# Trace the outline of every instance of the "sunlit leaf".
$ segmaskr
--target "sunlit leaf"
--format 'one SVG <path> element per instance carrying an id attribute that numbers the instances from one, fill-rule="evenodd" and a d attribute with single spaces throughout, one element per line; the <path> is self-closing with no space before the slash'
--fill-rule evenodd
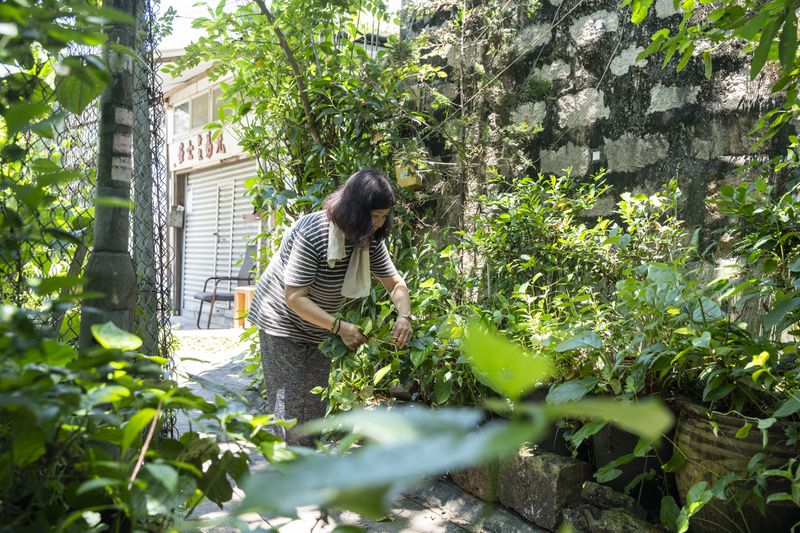
<path id="1" fill-rule="evenodd" d="M 471 431 L 480 423 L 484 416 L 479 410 L 466 408 L 443 408 L 434 411 L 417 406 L 409 406 L 404 408 L 365 410 L 356 410 L 307 423 L 300 428 L 304 434 L 323 433 L 336 430 L 345 430 L 360 434 L 372 440 L 388 444 L 402 442 L 408 442 L 424 438 L 427 434 L 440 433 L 458 434 Z"/>
<path id="2" fill-rule="evenodd" d="M 645 400 L 633 403 L 624 403 L 620 401 L 601 399 L 590 399 L 556 405 L 549 405 L 543 408 L 545 413 L 552 418 L 602 419 L 608 421 L 629 432 L 650 440 L 656 440 L 674 424 L 674 415 L 663 403 L 655 399 Z"/>
<path id="3" fill-rule="evenodd" d="M 555 349 L 558 352 L 562 352 L 579 349 L 588 348 L 600 348 L 602 345 L 602 340 L 598 334 L 592 331 L 583 331 L 557 345 Z"/>
<path id="4" fill-rule="evenodd" d="M 107 349 L 132 350 L 138 349 L 142 344 L 142 340 L 138 337 L 121 329 L 111 322 L 107 322 L 103 324 L 96 324 L 91 326 L 91 331 L 94 337 L 101 346 Z"/>
<path id="5" fill-rule="evenodd" d="M 110 80 L 109 74 L 94 64 L 80 57 L 70 57 L 62 60 L 62 69 L 68 74 L 56 77 L 56 87 L 55 94 L 58 101 L 64 108 L 77 115 L 81 114 L 88 105 L 101 95 Z"/>
<path id="6" fill-rule="evenodd" d="M 517 345 L 496 334 L 489 333 L 477 324 L 471 324 L 462 345 L 463 350 L 476 373 L 483 381 L 495 390 L 511 399 L 516 399 L 550 376 L 553 371 L 552 363 L 545 357 L 531 355 Z"/>

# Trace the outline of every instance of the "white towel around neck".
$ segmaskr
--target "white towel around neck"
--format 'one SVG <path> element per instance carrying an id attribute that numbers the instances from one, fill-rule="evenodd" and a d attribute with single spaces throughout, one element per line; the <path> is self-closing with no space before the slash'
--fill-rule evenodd
<path id="1" fill-rule="evenodd" d="M 341 294 L 348 298 L 360 298 L 369 295 L 371 284 L 369 246 L 356 246 L 352 253 L 341 290 Z M 327 258 L 328 266 L 334 268 L 336 261 L 345 258 L 345 233 L 332 222 L 329 223 Z"/>

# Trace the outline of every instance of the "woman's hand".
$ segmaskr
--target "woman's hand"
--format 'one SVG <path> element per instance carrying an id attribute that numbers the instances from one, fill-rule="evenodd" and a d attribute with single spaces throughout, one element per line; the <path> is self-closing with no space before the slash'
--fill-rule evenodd
<path id="1" fill-rule="evenodd" d="M 367 337 L 363 335 L 355 324 L 342 321 L 340 324 L 338 334 L 346 346 L 351 350 L 355 350 L 361 345 L 367 342 Z"/>
<path id="2" fill-rule="evenodd" d="M 413 329 L 411 321 L 408 317 L 399 317 L 395 324 L 393 335 L 394 342 L 397 347 L 402 349 L 410 339 L 413 333 Z"/>

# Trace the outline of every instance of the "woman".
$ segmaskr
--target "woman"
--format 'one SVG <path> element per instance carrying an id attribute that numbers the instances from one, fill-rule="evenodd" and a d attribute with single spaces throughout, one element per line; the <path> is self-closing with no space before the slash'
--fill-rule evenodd
<path id="1" fill-rule="evenodd" d="M 346 346 L 353 350 L 367 341 L 356 325 L 334 317 L 345 298 L 363 297 L 370 293 L 371 273 L 382 282 L 398 312 L 393 334 L 396 347 L 403 348 L 412 336 L 411 310 L 408 289 L 402 277 L 397 273 L 383 241 L 391 228 L 391 210 L 397 200 L 391 185 L 381 172 L 367 169 L 356 172 L 337 190 L 325 199 L 322 210 L 301 217 L 284 236 L 278 251 L 259 280 L 249 316 L 259 329 L 262 363 L 264 370 L 268 411 L 283 419 L 297 419 L 299 423 L 324 416 L 326 406 L 319 396 L 309 393 L 314 388 L 327 386 L 330 370 L 330 360 L 318 350 L 318 344 L 329 332 L 340 336 Z M 290 431 L 284 436 L 289 444 L 310 444 L 310 439 L 299 438 Z"/>

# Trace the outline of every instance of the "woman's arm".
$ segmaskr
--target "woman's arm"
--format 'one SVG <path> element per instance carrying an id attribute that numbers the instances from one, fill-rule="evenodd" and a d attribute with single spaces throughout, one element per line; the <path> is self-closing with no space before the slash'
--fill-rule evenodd
<path id="1" fill-rule="evenodd" d="M 403 348 L 410 339 L 413 333 L 410 298 L 408 288 L 402 277 L 398 273 L 392 276 L 384 277 L 379 277 L 379 279 L 387 291 L 396 308 L 398 316 L 393 333 L 395 343 L 398 348 Z"/>
<path id="2" fill-rule="evenodd" d="M 287 307 L 293 311 L 303 320 L 323 329 L 333 332 L 332 328 L 334 324 L 335 317 L 329 314 L 308 298 L 309 287 L 294 287 L 286 285 L 284 293 Z M 368 340 L 361 332 L 355 324 L 341 321 L 338 326 L 338 334 L 348 348 L 355 349 Z"/>

